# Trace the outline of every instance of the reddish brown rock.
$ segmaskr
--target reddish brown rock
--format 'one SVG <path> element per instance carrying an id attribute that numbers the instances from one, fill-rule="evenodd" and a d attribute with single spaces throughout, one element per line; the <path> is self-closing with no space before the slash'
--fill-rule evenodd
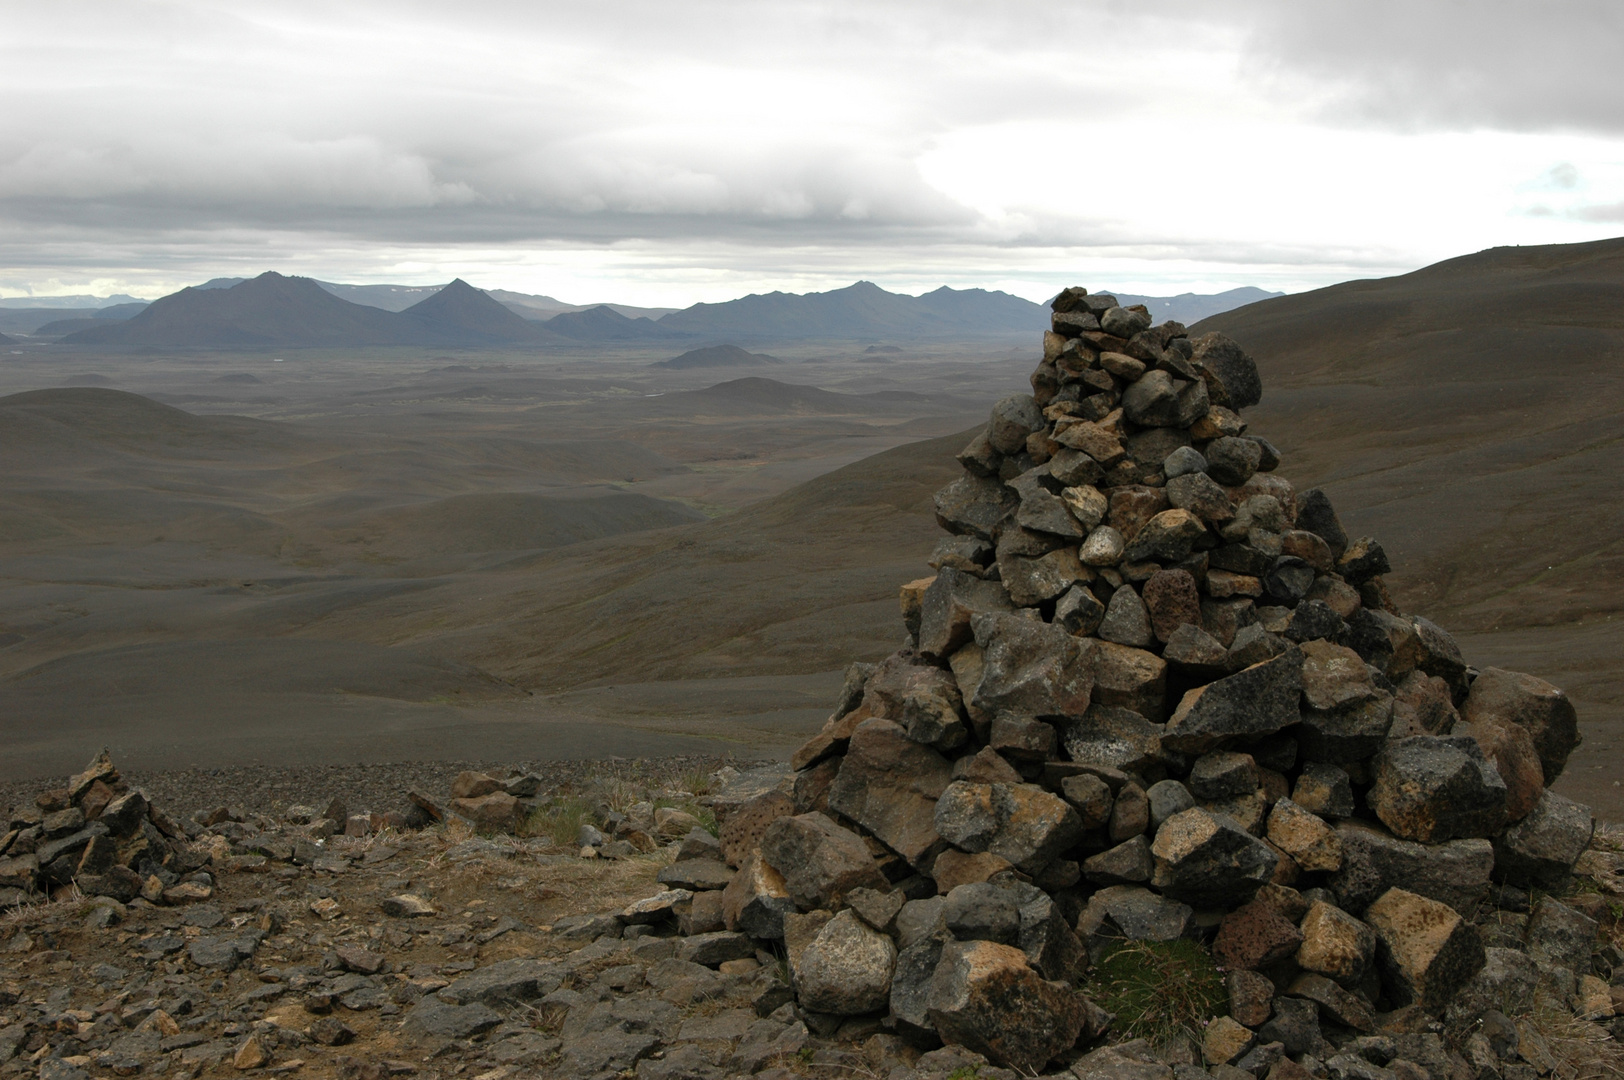
<path id="1" fill-rule="evenodd" d="M 1296 953 L 1303 940 L 1303 934 L 1274 905 L 1261 900 L 1255 900 L 1224 916 L 1212 945 L 1213 956 L 1221 967 L 1255 970 L 1267 967 Z"/>
<path id="2" fill-rule="evenodd" d="M 775 789 L 756 796 L 746 801 L 734 810 L 720 826 L 719 838 L 722 857 L 731 867 L 741 867 L 748 856 L 759 851 L 762 836 L 769 825 L 780 817 L 793 816 L 795 809 L 793 798 Z"/>
<path id="3" fill-rule="evenodd" d="M 1550 683 L 1526 674 L 1490 667 L 1482 671 L 1471 685 L 1471 690 L 1461 708 L 1461 718 L 1474 723 L 1491 718 L 1515 724 L 1528 730 L 1542 763 L 1545 785 L 1550 786 L 1562 772 L 1569 756 L 1582 741 L 1573 705 L 1564 692 Z"/>
<path id="4" fill-rule="evenodd" d="M 1142 591 L 1142 597 L 1149 612 L 1153 631 L 1158 640 L 1166 643 L 1179 627 L 1186 624 L 1201 625 L 1200 596 L 1193 576 L 1185 570 L 1162 570 L 1154 574 L 1145 584 Z"/>
<path id="5" fill-rule="evenodd" d="M 1537 805 L 1544 790 L 1542 765 L 1530 733 L 1525 727 L 1490 716 L 1485 716 L 1470 725 L 1468 733 L 1475 739 L 1506 785 L 1506 819 L 1511 822 L 1522 820 Z"/>

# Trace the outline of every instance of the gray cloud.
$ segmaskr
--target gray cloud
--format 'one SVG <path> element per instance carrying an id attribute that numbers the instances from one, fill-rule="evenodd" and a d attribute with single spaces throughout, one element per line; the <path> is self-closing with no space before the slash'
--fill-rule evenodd
<path id="1" fill-rule="evenodd" d="M 1234 5 L 1230 11 L 1249 26 L 1249 69 L 1255 79 L 1276 81 L 1281 92 L 1294 87 L 1319 103 L 1326 117 L 1411 129 L 1624 132 L 1624 71 L 1617 59 L 1624 36 L 1624 6 L 1610 0 L 1365 0 L 1358 3 L 1269 1 Z"/>
<path id="2" fill-rule="evenodd" d="M 616 4 L 250 1 L 226 7 L 194 0 L 86 0 L 76 5 L 12 5 L 0 51 L 0 91 L 13 106 L 0 115 L 0 283 L 71 273 L 152 277 L 274 265 L 369 275 L 403 264 L 432 279 L 464 257 L 498 261 L 524 252 L 611 251 L 671 274 L 685 256 L 720 275 L 914 273 L 922 267 L 987 279 L 1025 261 L 1133 260 L 1137 265 L 1285 266 L 1322 279 L 1363 265 L 1383 270 L 1414 264 L 1414 249 L 1376 236 L 1360 248 L 1318 238 L 1245 240 L 1246 229 L 1215 220 L 1212 235 L 1174 235 L 1144 215 L 1120 214 L 1091 195 L 1098 172 L 1189 170 L 1193 184 L 1214 156 L 1192 161 L 1159 135 L 1170 123 L 1199 133 L 1202 116 L 1286 124 L 1305 112 L 1378 125 L 1606 126 L 1605 110 L 1589 98 L 1616 84 L 1610 66 L 1587 63 L 1619 20 L 1601 5 L 1579 5 L 1566 37 L 1548 19 L 1520 37 L 1477 14 L 1496 5 L 1302 5 L 1263 0 L 1155 0 L 1123 10 L 1110 3 L 745 2 L 622 0 Z M 988 206 L 921 169 L 932 149 L 953 139 L 1004 128 L 1025 134 L 1021 155 L 974 165 L 1014 181 L 1066 168 L 1069 193 L 1045 204 Z M 1573 86 L 1543 87 L 1563 43 L 1579 51 Z M 1108 123 L 1137 136 L 1092 147 Z M 1090 148 L 1081 165 L 1056 163 L 1080 145 Z M 1267 203 L 1267 162 L 1251 164 Z"/>

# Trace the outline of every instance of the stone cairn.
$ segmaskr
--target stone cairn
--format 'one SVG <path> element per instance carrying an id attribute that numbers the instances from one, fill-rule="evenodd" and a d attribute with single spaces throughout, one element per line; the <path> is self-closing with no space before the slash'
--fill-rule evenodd
<path id="1" fill-rule="evenodd" d="M 948 534 L 929 559 L 935 574 L 902 587 L 907 644 L 878 664 L 854 664 L 827 726 L 793 755 L 793 774 L 772 790 L 719 810 L 719 841 L 695 831 L 660 878 L 668 890 L 621 915 L 622 923 L 677 918 L 690 955 L 724 959 L 781 941 L 799 1010 L 813 1032 L 834 1033 L 851 1017 L 875 1017 L 908 1039 L 960 1045 L 1025 1072 L 1110 1044 L 1111 1017 L 1081 993 L 1091 960 L 1116 941 L 1201 941 L 1228 976 L 1230 1011 L 1204 1027 L 1206 1064 L 1259 1076 L 1390 1076 L 1391 1032 L 1456 1031 L 1447 1062 L 1499 1070 L 1501 1047 L 1472 1026 L 1486 1011 L 1532 1000 L 1536 987 L 1565 1006 L 1611 1016 L 1607 986 L 1592 970 L 1598 923 L 1580 910 L 1542 898 L 1516 931 L 1486 940 L 1476 919 L 1488 902 L 1527 913 L 1531 888 L 1563 882 L 1593 839 L 1591 811 L 1547 790 L 1580 740 L 1573 706 L 1560 690 L 1527 674 L 1469 667 L 1446 631 L 1397 609 L 1381 582 L 1389 560 L 1373 538 L 1349 539 L 1323 491 L 1299 491 L 1275 472 L 1280 454 L 1240 417 L 1263 391 L 1255 362 L 1221 333 L 1192 339 L 1176 321 L 1152 327 L 1148 311 L 1073 287 L 1057 297 L 1031 393 L 998 401 L 987 427 L 959 456 L 966 474 L 936 495 L 937 519 Z"/>
<path id="2" fill-rule="evenodd" d="M 65 787 L 42 791 L 34 805 L 12 810 L 4 836 L 0 836 L 0 910 L 76 887 L 85 896 L 107 897 L 121 904 L 141 899 L 149 903 L 183 904 L 210 898 L 214 891 L 208 870 L 214 853 L 190 841 L 201 833 L 198 823 L 179 821 L 149 800 L 144 791 L 128 787 L 105 749 L 81 772 L 69 778 Z"/>

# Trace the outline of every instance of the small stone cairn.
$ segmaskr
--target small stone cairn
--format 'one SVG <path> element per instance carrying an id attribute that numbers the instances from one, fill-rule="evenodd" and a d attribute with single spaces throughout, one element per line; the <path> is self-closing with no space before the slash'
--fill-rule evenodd
<path id="1" fill-rule="evenodd" d="M 1574 708 L 1561 690 L 1527 674 L 1469 667 L 1452 637 L 1428 620 L 1399 612 L 1382 583 L 1389 559 L 1374 538 L 1350 539 L 1323 491 L 1299 491 L 1275 472 L 1280 454 L 1241 419 L 1263 392 L 1255 362 L 1222 333 L 1193 338 L 1175 321 L 1153 327 L 1146 309 L 1072 287 L 1058 296 L 1030 393 L 998 401 L 987 427 L 959 455 L 965 474 L 935 496 L 944 538 L 929 559 L 935 574 L 902 587 L 907 644 L 878 664 L 854 664 L 827 726 L 794 754 L 792 775 L 752 797 L 717 806 L 720 841 L 696 829 L 660 878 L 667 891 L 624 912 L 622 924 L 677 919 L 689 954 L 716 962 L 780 941 L 800 1012 L 814 1032 L 830 1034 L 862 1017 L 917 1042 L 957 1044 L 1021 1072 L 1069 1061 L 1078 1073 L 1150 1075 L 1110 1046 L 1113 1019 L 1080 991 L 1093 960 L 1117 941 L 1201 941 L 1228 975 L 1230 1013 L 1207 1023 L 1201 1049 L 1209 1068 L 1266 1076 L 1393 1077 L 1394 1039 L 1425 1033 L 1434 1068 L 1485 1078 L 1518 1061 L 1515 1027 L 1495 1010 L 1542 995 L 1593 1020 L 1612 1015 L 1592 916 L 1530 890 L 1564 882 L 1593 839 L 1592 811 L 1547 790 L 1580 740 Z M 1511 930 L 1484 930 L 1488 909 L 1509 911 Z"/>

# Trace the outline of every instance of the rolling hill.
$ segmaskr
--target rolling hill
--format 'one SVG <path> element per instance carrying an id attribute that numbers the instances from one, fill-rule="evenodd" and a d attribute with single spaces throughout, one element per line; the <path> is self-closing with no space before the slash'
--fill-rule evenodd
<path id="1" fill-rule="evenodd" d="M 678 370 L 685 370 L 699 368 L 774 365 L 784 364 L 783 360 L 768 354 L 751 353 L 735 345 L 723 344 L 695 349 L 672 358 L 652 363 L 651 367 Z"/>
<path id="2" fill-rule="evenodd" d="M 1040 331 L 1045 326 L 1046 308 L 1008 294 L 978 290 L 953 290 L 945 287 L 919 297 L 889 292 L 870 282 L 862 281 L 845 288 L 822 293 L 794 294 L 779 292 L 751 295 L 724 303 L 696 305 L 662 317 L 656 325 L 668 333 L 696 337 L 752 341 L 798 339 L 890 339 L 976 337 Z"/>

